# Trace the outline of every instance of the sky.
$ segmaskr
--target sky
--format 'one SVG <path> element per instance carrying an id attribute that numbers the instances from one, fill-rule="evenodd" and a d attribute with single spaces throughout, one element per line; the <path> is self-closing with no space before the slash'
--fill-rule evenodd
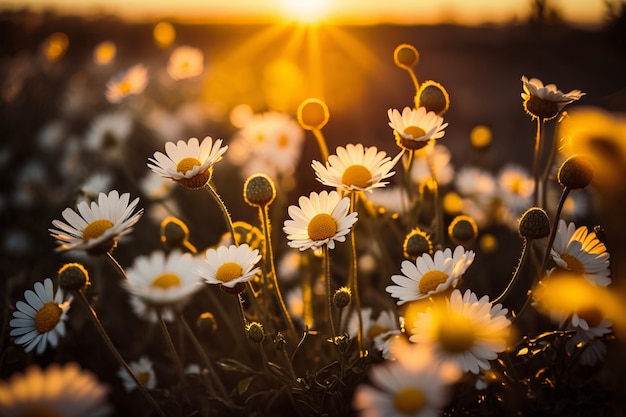
<path id="1" fill-rule="evenodd" d="M 76 14 L 91 12 L 119 13 L 122 17 L 134 20 L 161 18 L 170 18 L 210 22 L 243 23 L 294 20 L 315 20 L 332 21 L 338 23 L 361 24 L 379 23 L 426 24 L 449 22 L 462 24 L 503 23 L 529 15 L 531 0 L 174 0 L 0 0 L 0 9 L 16 9 L 28 7 L 38 10 L 45 8 Z M 568 22 L 583 24 L 596 24 L 601 22 L 605 0 L 548 0 Z"/>

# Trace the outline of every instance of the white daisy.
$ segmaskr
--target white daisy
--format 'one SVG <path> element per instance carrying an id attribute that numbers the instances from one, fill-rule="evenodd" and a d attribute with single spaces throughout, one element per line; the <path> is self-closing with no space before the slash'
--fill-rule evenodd
<path id="1" fill-rule="evenodd" d="M 527 79 L 527 77 L 522 76 L 523 89 L 524 91 L 521 95 L 524 107 L 527 112 L 535 118 L 539 118 L 543 120 L 548 120 L 554 118 L 566 105 L 578 100 L 585 94 L 578 90 L 573 90 L 567 93 L 562 92 L 556 88 L 556 85 L 552 84 L 544 85 L 542 81 L 536 78 Z"/>
<path id="2" fill-rule="evenodd" d="M 526 168 L 513 164 L 508 164 L 501 169 L 497 178 L 498 189 L 497 193 L 502 202 L 503 207 L 516 214 L 519 214 L 529 208 L 532 204 L 532 198 L 535 187 L 534 181 Z"/>
<path id="3" fill-rule="evenodd" d="M 382 310 L 375 320 L 372 315 L 372 311 L 371 307 L 361 308 L 361 315 L 364 343 L 372 343 L 377 350 L 382 350 L 384 344 L 391 336 L 400 334 L 399 322 L 393 312 Z M 355 310 L 348 320 L 347 329 L 348 335 L 352 338 L 357 336 L 359 323 L 358 313 Z"/>
<path id="4" fill-rule="evenodd" d="M 9 323 L 12 328 L 9 335 L 16 338 L 14 343 L 24 345 L 25 352 L 30 352 L 36 347 L 37 354 L 43 354 L 48 344 L 53 348 L 57 346 L 60 337 L 64 336 L 66 332 L 65 322 L 72 298 L 66 297 L 61 289 L 54 290 L 51 278 L 46 278 L 43 283 L 39 282 L 35 283 L 34 290 L 26 290 L 24 294 L 26 302 L 18 301 L 13 316 Z"/>
<path id="5" fill-rule="evenodd" d="M 252 250 L 249 245 L 244 243 L 239 246 L 234 245 L 226 246 L 221 246 L 216 249 L 208 249 L 206 252 L 206 261 L 201 264 L 200 269 L 200 274 L 208 284 L 217 284 L 229 288 L 234 288 L 238 284 L 242 284 L 252 279 L 260 268 L 255 266 L 262 257 L 257 249 Z"/>
<path id="6" fill-rule="evenodd" d="M 386 287 L 386 291 L 390 293 L 392 297 L 398 298 L 397 304 L 401 305 L 407 302 L 423 299 L 455 287 L 463 274 L 473 262 L 475 254 L 471 249 L 467 251 L 460 245 L 455 248 L 454 252 L 449 248 L 439 250 L 432 256 L 426 253 L 416 258 L 415 263 L 408 260 L 403 261 L 401 265 L 401 271 L 403 275 L 394 275 L 390 278 L 396 285 Z"/>
<path id="7" fill-rule="evenodd" d="M 606 356 L 607 352 L 607 347 L 601 338 L 612 332 L 612 323 L 605 319 L 601 319 L 601 321 L 590 325 L 584 320 L 588 328 L 576 327 L 572 322 L 572 326 L 567 327 L 576 329 L 575 333 L 566 343 L 566 349 L 571 356 L 576 353 L 579 349 L 583 349 L 580 355 L 580 363 L 587 366 L 592 366 L 603 360 Z"/>
<path id="8" fill-rule="evenodd" d="M 325 165 L 316 160 L 312 160 L 312 166 L 315 171 L 318 181 L 325 185 L 340 188 L 347 191 L 363 191 L 383 187 L 389 183 L 383 181 L 396 173 L 392 169 L 402 155 L 402 152 L 392 160 L 384 151 L 378 151 L 376 147 L 365 147 L 361 144 L 349 144 L 345 147 L 337 146 L 335 155 L 330 155 Z"/>
<path id="9" fill-rule="evenodd" d="M 103 384 L 90 372 L 81 369 L 77 363 L 72 362 L 62 365 L 54 363 L 43 369 L 36 365 L 31 365 L 22 373 L 13 374 L 8 381 L 0 381 L 0 416 L 52 416 L 75 417 L 100 417 L 110 415 L 113 410 L 107 400 L 109 388 Z"/>
<path id="10" fill-rule="evenodd" d="M 190 298 L 193 294 L 201 288 L 201 278 L 198 272 L 200 261 L 189 254 L 175 250 L 166 255 L 163 251 L 155 251 L 149 256 L 141 256 L 136 258 L 132 266 L 126 270 L 127 279 L 121 283 L 129 293 L 136 296 L 153 309 L 160 310 L 175 310 L 181 308 Z"/>
<path id="11" fill-rule="evenodd" d="M 204 57 L 202 52 L 200 49 L 188 46 L 180 46 L 173 51 L 168 61 L 166 71 L 175 80 L 179 80 L 196 77 L 202 74 L 204 67 Z"/>
<path id="12" fill-rule="evenodd" d="M 430 154 L 419 152 L 415 152 L 415 157 L 411 166 L 410 176 L 413 181 L 419 184 L 425 183 L 429 181 L 433 178 L 429 164 L 429 159 L 435 173 L 435 177 L 439 185 L 448 185 L 454 178 L 454 168 L 451 163 L 451 153 L 447 147 L 443 145 L 435 145 L 422 148 Z"/>
<path id="13" fill-rule="evenodd" d="M 139 181 L 139 186 L 144 195 L 148 196 L 151 200 L 164 200 L 171 194 L 177 184 L 153 171 L 148 171 L 146 175 Z"/>
<path id="14" fill-rule="evenodd" d="M 394 131 L 397 143 L 401 148 L 409 150 L 417 150 L 423 148 L 432 140 L 438 139 L 446 135 L 444 130 L 449 123 L 443 123 L 443 118 L 431 111 L 427 113 L 426 108 L 422 107 L 415 109 L 406 106 L 401 113 L 396 109 L 388 109 L 389 125 Z"/>
<path id="15" fill-rule="evenodd" d="M 129 112 L 115 112 L 101 115 L 96 118 L 85 135 L 84 144 L 86 149 L 93 152 L 104 153 L 112 157 L 116 157 L 120 155 L 124 144 L 126 143 L 132 132 L 133 126 L 133 119 Z"/>
<path id="16" fill-rule="evenodd" d="M 301 196 L 298 201 L 299 206 L 289 205 L 288 212 L 292 219 L 285 220 L 283 230 L 287 235 L 289 246 L 303 251 L 310 248 L 318 249 L 327 243 L 329 249 L 334 249 L 335 241 L 343 243 L 352 226 L 357 220 L 357 212 L 348 213 L 351 200 L 347 197 L 342 198 L 336 191 L 322 191 L 321 193 L 311 192 L 309 197 Z"/>
<path id="17" fill-rule="evenodd" d="M 603 286 L 607 286 L 611 283 L 609 265 L 609 254 L 604 244 L 599 240 L 594 232 L 589 232 L 586 226 L 577 227 L 573 222 L 567 223 L 561 219 L 559 222 L 556 236 L 551 249 L 551 256 L 557 267 L 583 276 L 592 283 Z"/>
<path id="18" fill-rule="evenodd" d="M 492 200 L 496 192 L 496 181 L 491 173 L 483 169 L 471 166 L 469 167 L 465 166 L 459 170 L 455 178 L 455 185 L 458 192 L 464 197 L 470 197 L 482 202 Z"/>
<path id="19" fill-rule="evenodd" d="M 94 173 L 89 176 L 81 185 L 80 190 L 85 200 L 92 200 L 97 198 L 100 193 L 108 193 L 111 189 L 110 187 L 113 180 L 111 173 L 102 172 L 100 173 Z"/>
<path id="20" fill-rule="evenodd" d="M 469 371 L 475 374 L 479 373 L 481 369 L 485 370 L 490 369 L 490 360 L 496 359 L 499 353 L 505 350 L 510 330 L 510 321 L 506 316 L 508 310 L 503 308 L 501 304 L 492 305 L 487 295 L 478 300 L 475 293 L 467 290 L 463 296 L 457 288 L 452 293 L 449 299 L 442 299 L 432 307 L 427 308 L 426 312 L 420 312 L 411 330 L 412 335 L 409 339 L 415 343 L 431 344 L 437 358 L 444 363 L 455 363 L 465 372 Z"/>
<path id="21" fill-rule="evenodd" d="M 176 143 L 168 142 L 165 145 L 166 155 L 158 151 L 154 153 L 154 158 L 149 158 L 150 162 L 146 165 L 156 173 L 166 178 L 169 178 L 189 188 L 196 188 L 203 187 L 211 178 L 213 165 L 222 159 L 222 155 L 226 152 L 229 146 L 221 146 L 222 140 L 218 139 L 214 142 L 210 136 L 206 136 L 200 144 L 197 138 L 191 138 L 186 142 L 181 140 Z"/>
<path id="22" fill-rule="evenodd" d="M 139 197 L 129 203 L 130 193 L 125 193 L 120 196 L 117 190 L 112 190 L 108 194 L 100 193 L 97 202 L 80 202 L 77 206 L 78 213 L 71 208 L 67 208 L 61 213 L 67 223 L 55 219 L 51 222 L 57 229 L 49 229 L 51 236 L 55 238 L 59 244 L 58 251 L 78 250 L 87 252 L 91 254 L 99 254 L 111 251 L 116 245 L 119 237 L 129 234 L 132 230 L 132 226 L 137 223 L 143 213 L 143 209 L 133 213 L 138 203 Z"/>
<path id="23" fill-rule="evenodd" d="M 156 374 L 155 373 L 152 362 L 149 358 L 143 356 L 137 361 L 132 361 L 128 363 L 131 370 L 143 386 L 150 390 L 155 388 L 157 384 Z M 124 367 L 118 368 L 117 376 L 121 379 L 125 389 L 128 392 L 133 391 L 137 386 L 136 382 Z"/>
<path id="24" fill-rule="evenodd" d="M 105 95 L 109 102 L 116 103 L 131 95 L 136 95 L 142 93 L 146 88 L 148 81 L 148 69 L 142 64 L 137 64 L 126 71 L 117 75 L 107 82 L 106 87 Z"/>
<path id="25" fill-rule="evenodd" d="M 405 188 L 401 186 L 392 186 L 385 188 L 376 188 L 366 195 L 367 200 L 373 204 L 379 211 L 387 211 L 393 214 L 397 213 L 402 214 L 411 206 L 410 201 Z"/>
<path id="26" fill-rule="evenodd" d="M 432 366 L 434 357 L 429 350 L 415 346 L 409 346 L 406 355 L 400 355 L 397 360 L 371 366 L 369 373 L 369 378 L 374 387 L 363 384 L 357 386 L 353 401 L 353 406 L 360 416 L 367 417 L 383 416 L 388 417 L 438 417 L 450 399 L 452 378 L 449 373 L 443 372 L 441 367 Z"/>

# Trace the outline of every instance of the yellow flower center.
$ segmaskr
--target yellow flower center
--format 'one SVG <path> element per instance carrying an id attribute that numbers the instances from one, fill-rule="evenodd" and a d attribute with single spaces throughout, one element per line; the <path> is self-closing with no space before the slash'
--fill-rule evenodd
<path id="1" fill-rule="evenodd" d="M 284 148 L 287 147 L 289 143 L 289 139 L 287 135 L 285 134 L 281 134 L 278 139 L 278 145 L 280 148 Z"/>
<path id="2" fill-rule="evenodd" d="M 56 411 L 45 407 L 37 406 L 35 407 L 30 407 L 16 415 L 18 417 L 64 417 Z"/>
<path id="3" fill-rule="evenodd" d="M 149 381 L 150 377 L 150 373 L 148 372 L 142 372 L 138 374 L 136 374 L 137 379 L 142 386 L 145 386 L 148 381 Z"/>
<path id="4" fill-rule="evenodd" d="M 450 315 L 450 316 L 443 318 L 439 325 L 438 334 L 438 340 L 442 349 L 450 353 L 460 353 L 468 351 L 473 345 L 475 341 L 475 334 L 474 323 L 466 317 L 458 315 Z"/>
<path id="5" fill-rule="evenodd" d="M 397 411 L 407 415 L 412 415 L 422 409 L 426 403 L 426 395 L 419 389 L 411 387 L 400 389 L 394 396 L 394 405 Z"/>
<path id="6" fill-rule="evenodd" d="M 509 189 L 512 193 L 517 195 L 521 194 L 521 193 L 523 186 L 523 180 L 522 180 L 518 178 L 513 178 L 515 179 L 512 179 L 509 185 Z"/>
<path id="7" fill-rule="evenodd" d="M 318 241 L 330 238 L 334 236 L 337 231 L 337 224 L 334 218 L 330 215 L 326 213 L 320 213 L 313 217 L 310 221 L 308 225 L 307 230 L 310 239 L 314 241 Z"/>
<path id="8" fill-rule="evenodd" d="M 164 273 L 158 276 L 152 281 L 151 286 L 154 287 L 158 287 L 162 289 L 166 290 L 172 287 L 176 287 L 180 286 L 181 282 L 179 275 L 173 273 Z"/>
<path id="9" fill-rule="evenodd" d="M 422 276 L 418 284 L 419 289 L 422 294 L 426 294 L 432 291 L 435 291 L 438 285 L 445 282 L 449 278 L 448 274 L 438 270 L 429 271 Z"/>
<path id="10" fill-rule="evenodd" d="M 585 273 L 585 267 L 583 263 L 576 257 L 568 254 L 561 254 L 561 259 L 567 263 L 567 267 L 569 271 L 573 272 L 576 274 L 581 274 L 581 275 Z"/>
<path id="11" fill-rule="evenodd" d="M 256 141 L 260 143 L 264 142 L 265 138 L 264 138 L 263 134 L 258 134 L 256 137 Z"/>
<path id="12" fill-rule="evenodd" d="M 34 321 L 35 323 L 35 327 L 39 333 L 45 333 L 50 331 L 54 329 L 59 322 L 62 314 L 62 310 L 57 303 L 53 302 L 46 302 L 37 312 Z"/>
<path id="13" fill-rule="evenodd" d="M 216 272 L 216 279 L 223 282 L 228 282 L 234 279 L 241 277 L 243 270 L 239 264 L 235 262 L 226 262 L 220 266 Z"/>
<path id="14" fill-rule="evenodd" d="M 342 176 L 342 183 L 349 186 L 355 186 L 361 188 L 366 188 L 369 184 L 369 182 L 372 178 L 371 172 L 365 166 L 359 165 L 350 165 L 344 172 Z"/>
<path id="15" fill-rule="evenodd" d="M 377 336 L 386 332 L 390 330 L 391 329 L 375 324 L 371 326 L 367 334 L 370 339 L 371 340 L 372 340 Z"/>
<path id="16" fill-rule="evenodd" d="M 108 219 L 100 219 L 94 221 L 90 223 L 84 228 L 83 233 L 83 242 L 85 243 L 92 239 L 100 237 L 104 233 L 109 229 L 115 225 Z"/>
<path id="17" fill-rule="evenodd" d="M 403 133 L 406 135 L 410 135 L 414 138 L 418 138 L 425 135 L 426 133 L 423 129 L 417 126 L 407 126 L 406 128 L 405 126 Z"/>
<path id="18" fill-rule="evenodd" d="M 190 156 L 179 161 L 176 167 L 176 171 L 180 173 L 184 174 L 195 167 L 196 166 L 200 166 L 201 164 L 199 160 Z"/>
<path id="19" fill-rule="evenodd" d="M 118 87 L 120 94 L 124 96 L 130 94 L 132 90 L 132 84 L 130 80 L 126 79 L 124 79 L 119 83 Z"/>

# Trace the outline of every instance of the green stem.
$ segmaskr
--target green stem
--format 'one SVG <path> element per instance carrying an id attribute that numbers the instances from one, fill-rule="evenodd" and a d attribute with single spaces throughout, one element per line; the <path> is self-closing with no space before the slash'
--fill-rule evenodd
<path id="1" fill-rule="evenodd" d="M 119 271 L 124 280 L 127 280 L 127 276 L 124 269 L 123 268 L 117 261 L 113 256 L 111 252 L 107 252 L 107 256 L 109 260 L 113 263 L 114 267 Z"/>
<path id="2" fill-rule="evenodd" d="M 542 143 L 543 131 L 542 126 L 543 122 L 541 118 L 537 118 L 537 127 L 536 134 L 534 151 L 533 172 L 534 183 L 535 187 L 534 191 L 533 204 L 534 206 L 538 206 L 538 202 L 540 201 L 540 181 L 539 177 L 540 173 L 540 166 Z"/>
<path id="3" fill-rule="evenodd" d="M 328 159 L 329 153 L 327 145 L 324 137 L 320 129 L 315 128 L 311 130 L 315 137 L 323 159 L 322 163 L 326 163 Z"/>
<path id="4" fill-rule="evenodd" d="M 543 260 L 541 265 L 542 269 L 540 272 L 540 274 L 544 273 L 547 266 L 548 261 L 555 238 L 557 232 L 560 215 L 568 195 L 571 190 L 569 187 L 564 187 L 557 208 L 552 226 L 552 227 L 546 250 L 544 254 Z"/>
<path id="5" fill-rule="evenodd" d="M 419 91 L 420 86 L 416 75 L 412 68 L 407 68 L 407 69 L 415 87 L 417 94 L 417 91 Z"/>
<path id="6" fill-rule="evenodd" d="M 167 345 L 170 352 L 176 368 L 178 374 L 182 384 L 186 386 L 185 374 L 183 366 L 172 339 L 166 323 L 161 312 L 158 312 L 159 319 L 159 323 Z M 183 390 L 184 399 L 189 406 L 192 406 L 186 390 Z"/>
<path id="7" fill-rule="evenodd" d="M 542 193 L 541 207 L 546 207 L 546 194 L 545 189 L 546 191 L 547 182 L 549 174 L 557 155 L 558 151 L 558 147 L 559 141 L 555 134 L 553 137 L 553 142 L 550 155 L 548 160 L 544 168 L 541 178 L 541 189 L 545 191 Z"/>
<path id="8" fill-rule="evenodd" d="M 330 260 L 329 249 L 327 244 L 322 246 L 324 262 L 325 278 L 326 283 L 327 303 L 327 311 L 328 319 L 330 327 L 331 334 L 331 338 L 337 336 L 334 324 L 333 316 L 332 311 L 332 300 L 331 285 L 330 264 Z"/>
<path id="9" fill-rule="evenodd" d="M 235 233 L 231 217 L 229 212 L 224 202 L 215 189 L 210 181 L 203 187 L 208 191 L 211 196 L 217 203 L 222 213 L 227 226 L 232 238 L 234 245 L 238 246 L 238 244 Z"/>
<path id="10" fill-rule="evenodd" d="M 157 414 L 161 417 L 167 417 L 156 401 L 150 394 L 147 389 L 139 380 L 137 376 L 123 358 L 112 342 L 109 337 L 97 316 L 96 311 L 91 307 L 82 290 L 74 291 L 88 311 L 91 319 L 97 330 L 108 348 L 115 358 L 132 378 L 146 399 L 151 405 Z"/>
<path id="11" fill-rule="evenodd" d="M 358 324 L 357 339 L 360 356 L 364 357 L 363 344 L 363 327 L 358 282 L 357 274 L 358 270 L 356 247 L 354 228 L 354 225 L 350 232 L 351 265 L 350 268 L 350 277 L 349 281 L 352 288 L 352 293 L 354 298 L 356 311 L 358 319 Z M 356 203 L 356 193 L 352 192 L 350 194 L 350 212 L 354 211 Z"/>
<path id="12" fill-rule="evenodd" d="M 521 256 L 517 266 L 507 286 L 501 294 L 492 301 L 492 304 L 495 304 L 499 302 L 507 296 L 520 275 L 527 258 L 530 251 L 529 248 L 531 245 L 532 240 L 528 240 L 524 239 Z"/>
<path id="13" fill-rule="evenodd" d="M 436 238 L 436 244 L 439 248 L 443 248 L 444 244 L 444 223 L 442 205 L 440 199 L 438 182 L 432 154 L 434 151 L 434 147 L 428 151 L 426 155 L 427 164 L 432 180 L 433 194 L 433 198 L 435 210 Z"/>

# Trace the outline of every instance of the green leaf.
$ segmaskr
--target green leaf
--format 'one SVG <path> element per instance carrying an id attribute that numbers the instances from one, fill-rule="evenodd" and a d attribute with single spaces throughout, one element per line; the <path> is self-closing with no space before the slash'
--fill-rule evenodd
<path id="1" fill-rule="evenodd" d="M 246 392 L 254 378 L 254 376 L 249 376 L 251 377 L 244 378 L 239 381 L 237 385 L 237 390 L 239 395 L 241 395 Z"/>

